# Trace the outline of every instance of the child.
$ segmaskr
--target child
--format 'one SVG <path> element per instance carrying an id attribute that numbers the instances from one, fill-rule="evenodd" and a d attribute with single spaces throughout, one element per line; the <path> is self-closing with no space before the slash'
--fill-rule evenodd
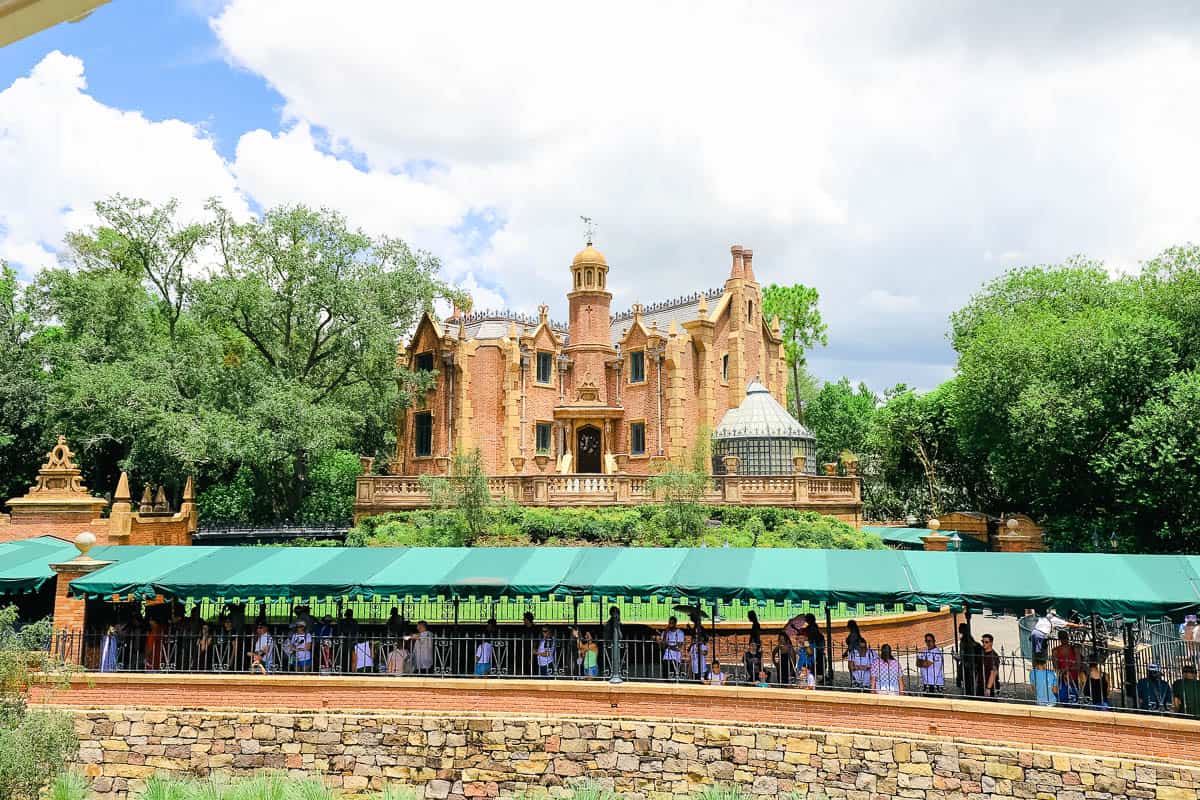
<path id="1" fill-rule="evenodd" d="M 768 672 L 764 669 L 760 669 L 758 673 L 758 679 L 756 685 L 759 688 L 769 688 L 770 686 Z"/>
<path id="2" fill-rule="evenodd" d="M 1037 704 L 1043 706 L 1056 706 L 1056 696 L 1058 688 L 1058 678 L 1055 672 L 1047 668 L 1047 662 L 1045 656 L 1039 656 L 1033 660 L 1033 668 L 1029 674 L 1029 683 L 1034 687 Z"/>
<path id="3" fill-rule="evenodd" d="M 798 672 L 798 685 L 801 690 L 814 690 L 816 685 L 814 677 L 807 666 L 800 666 Z"/>
<path id="4" fill-rule="evenodd" d="M 474 674 L 477 676 L 486 676 L 491 672 L 493 656 L 493 644 L 487 639 L 483 639 L 477 646 L 475 652 L 475 665 Z"/>
<path id="5" fill-rule="evenodd" d="M 703 681 L 704 684 L 712 686 L 721 686 L 725 685 L 727 678 L 727 674 L 723 672 L 720 661 L 714 658 L 711 663 L 711 669 L 707 676 Z"/>

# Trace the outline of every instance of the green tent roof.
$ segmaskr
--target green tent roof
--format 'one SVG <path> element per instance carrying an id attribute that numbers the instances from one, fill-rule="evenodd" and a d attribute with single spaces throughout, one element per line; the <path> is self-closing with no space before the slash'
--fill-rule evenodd
<path id="1" fill-rule="evenodd" d="M 861 530 L 880 536 L 886 545 L 921 549 L 925 546 L 922 538 L 934 534 L 934 530 L 927 528 L 893 527 L 886 526 L 862 526 Z M 960 534 L 962 551 L 971 552 L 986 550 L 986 544 L 973 536 Z M 956 531 L 940 531 L 942 535 L 952 536 Z"/>
<path id="2" fill-rule="evenodd" d="M 72 581 L 72 594 L 96 597 L 118 595 L 225 598 L 343 596 L 511 596 L 556 595 L 693 597 L 705 599 L 890 603 L 1012 608 L 1053 606 L 1116 614 L 1179 614 L 1200 606 L 1200 557 L 1085 554 L 951 553 L 922 551 L 705 548 L 265 548 L 261 547 L 99 547 L 94 556 L 118 562 Z"/>
<path id="3" fill-rule="evenodd" d="M 34 538 L 0 544 L 0 594 L 14 594 L 38 592 L 55 574 L 48 565 L 70 560 L 79 554 L 73 544 L 51 536 L 42 536 Z"/>

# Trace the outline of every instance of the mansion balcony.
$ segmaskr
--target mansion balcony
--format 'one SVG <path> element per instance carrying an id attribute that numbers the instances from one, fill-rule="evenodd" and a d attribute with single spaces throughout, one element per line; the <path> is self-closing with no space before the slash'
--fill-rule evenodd
<path id="1" fill-rule="evenodd" d="M 856 476 L 823 476 L 807 474 L 777 475 L 728 475 L 713 475 L 701 502 L 712 505 L 764 505 L 814 511 L 835 516 L 853 524 L 861 523 L 861 480 Z M 493 498 L 511 500 L 521 505 L 555 507 L 637 506 L 658 501 L 649 487 L 650 477 L 642 475 L 581 474 L 519 475 L 490 477 L 489 485 Z M 431 507 L 431 497 L 416 476 L 362 475 L 357 479 L 354 511 L 355 519 L 388 512 Z"/>

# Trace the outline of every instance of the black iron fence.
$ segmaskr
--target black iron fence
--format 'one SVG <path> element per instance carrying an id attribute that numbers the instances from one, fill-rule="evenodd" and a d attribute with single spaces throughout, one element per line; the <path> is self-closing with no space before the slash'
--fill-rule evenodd
<path id="1" fill-rule="evenodd" d="M 1025 703 L 1039 702 L 1037 683 L 1043 683 L 1041 703 L 1165 714 L 1177 712 L 1166 696 L 1193 650 L 1185 643 L 1183 655 L 1168 667 L 1151 647 L 1081 649 L 1049 655 L 1040 674 L 1033 660 L 1022 655 L 945 647 L 933 651 L 896 647 L 892 661 L 880 663 L 879 653 L 847 654 L 839 642 L 833 650 L 789 646 L 770 635 L 757 647 L 742 633 L 681 632 L 667 636 L 644 630 L 607 637 L 603 628 L 500 629 L 376 630 L 304 633 L 286 627 L 210 633 L 128 630 L 116 625 L 106 633 L 59 632 L 51 645 L 58 656 L 101 672 L 411 675 L 455 677 L 692 682 L 709 682 L 789 688 L 809 688 L 957 696 Z M 1158 682 L 1147 677 L 1149 664 L 1159 665 L 1163 676 Z M 1199 717 L 1200 709 L 1182 709 Z"/>

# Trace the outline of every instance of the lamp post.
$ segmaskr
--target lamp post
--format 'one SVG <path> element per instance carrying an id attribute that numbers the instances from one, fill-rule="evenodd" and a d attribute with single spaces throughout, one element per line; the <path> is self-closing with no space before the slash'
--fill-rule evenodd
<path id="1" fill-rule="evenodd" d="M 947 552 L 961 552 L 962 540 L 958 532 L 954 531 L 947 541 Z"/>

